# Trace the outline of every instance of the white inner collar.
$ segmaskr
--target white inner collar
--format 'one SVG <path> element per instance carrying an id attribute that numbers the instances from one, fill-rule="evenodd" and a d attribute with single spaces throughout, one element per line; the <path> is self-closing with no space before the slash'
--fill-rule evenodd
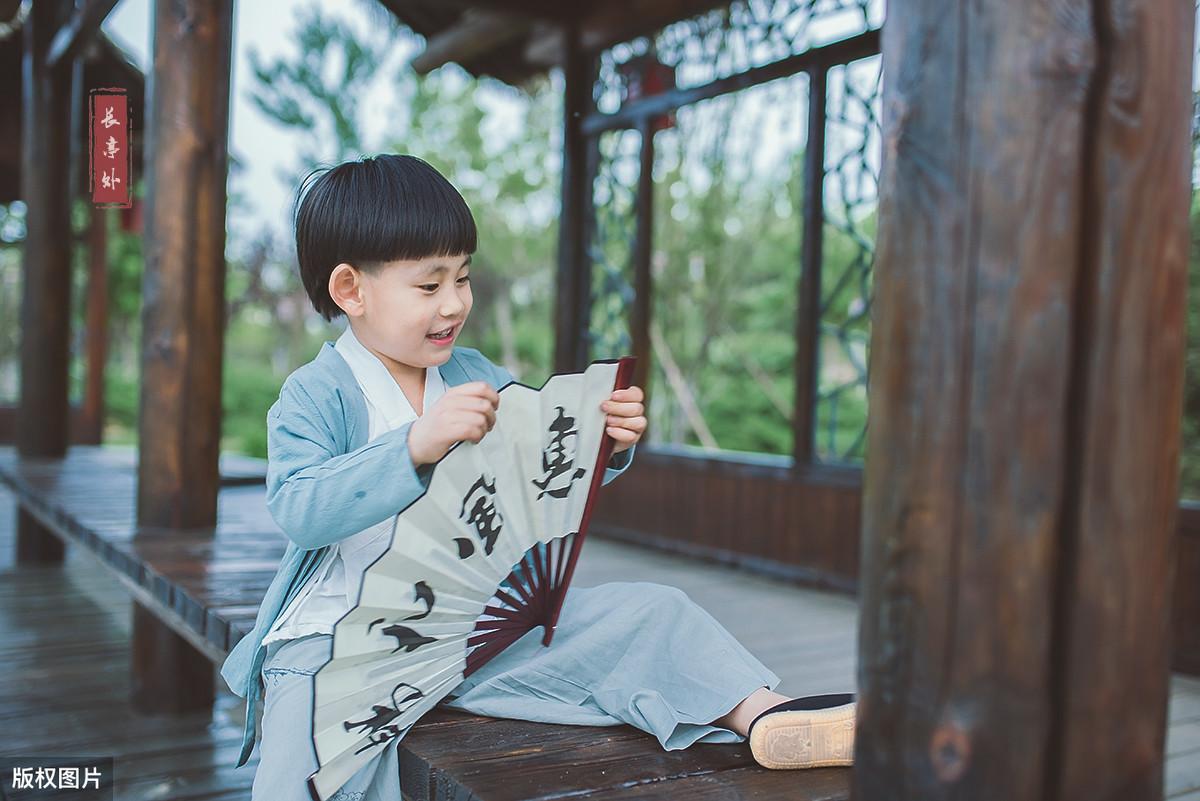
<path id="1" fill-rule="evenodd" d="M 335 343 L 335 347 L 347 362 L 368 401 L 380 412 L 387 423 L 388 429 L 393 429 L 419 417 L 402 390 L 381 360 L 358 340 L 348 324 L 345 330 Z M 427 367 L 422 403 L 424 412 L 445 392 L 445 385 L 437 367 Z"/>

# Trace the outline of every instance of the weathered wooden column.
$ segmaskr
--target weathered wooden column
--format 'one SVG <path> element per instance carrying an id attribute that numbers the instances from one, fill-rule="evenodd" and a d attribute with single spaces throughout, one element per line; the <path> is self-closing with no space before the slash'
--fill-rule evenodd
<path id="1" fill-rule="evenodd" d="M 99 445 L 102 441 L 105 411 L 104 400 L 105 373 L 108 347 L 108 295 L 107 226 L 110 212 L 106 209 L 93 206 L 90 210 L 88 237 L 88 273 L 85 316 L 86 320 L 86 376 L 81 415 L 82 442 Z"/>
<path id="2" fill-rule="evenodd" d="M 816 415 L 819 402 L 819 356 L 821 344 L 821 283 L 825 223 L 824 196 L 827 113 L 828 63 L 817 63 L 807 71 L 809 92 L 807 111 L 807 139 L 805 147 L 802 236 L 799 277 L 797 283 L 797 311 L 795 327 L 794 392 L 792 413 L 793 469 L 797 471 L 805 470 L 816 461 Z"/>
<path id="3" fill-rule="evenodd" d="M 147 197 L 137 513 L 140 527 L 210 527 L 216 522 L 221 411 L 222 355 L 224 323 L 226 181 L 233 0 L 160 0 L 155 4 L 153 77 L 146 130 Z M 135 602 L 133 642 L 134 705 L 146 711 L 181 712 L 208 708 L 213 700 L 213 665 L 198 651 Z"/>
<path id="4" fill-rule="evenodd" d="M 59 458 L 65 455 L 68 443 L 68 374 L 70 306 L 70 196 L 68 180 L 71 63 L 48 67 L 46 58 L 53 36 L 70 16 L 73 4 L 68 0 L 50 0 L 34 4 L 24 24 L 21 180 L 21 194 L 27 206 L 27 227 L 23 258 L 21 333 L 20 392 L 16 430 L 17 451 L 23 457 Z M 60 562 L 64 555 L 63 543 L 22 509 L 17 514 L 17 563 Z"/>
<path id="5" fill-rule="evenodd" d="M 588 235 L 591 228 L 594 159 L 589 154 L 594 145 L 582 131 L 582 121 L 594 108 L 592 93 L 595 71 L 595 54 L 584 50 L 580 39 L 579 22 L 564 23 L 564 103 L 562 180 L 556 296 L 554 319 L 555 333 L 554 370 L 560 372 L 584 369 L 589 359 L 586 335 L 590 327 L 591 261 L 588 251 Z"/>
<path id="6" fill-rule="evenodd" d="M 1182 393 L 1188 236 L 1193 5 L 1169 0 L 955 4 L 951 13 L 937 0 L 895 0 L 884 29 L 884 151 L 871 356 L 869 451 L 865 474 L 856 797 L 862 801 L 965 799 L 972 801 L 1156 801 L 1160 798 L 1168 684 L 1169 622 Z"/>
<path id="7" fill-rule="evenodd" d="M 634 299 L 629 322 L 632 352 L 637 359 L 632 384 L 647 391 L 652 349 L 650 333 L 653 304 L 653 272 L 652 268 L 654 225 L 654 184 L 653 180 L 655 117 L 643 116 L 638 122 L 640 143 L 639 166 L 636 200 L 635 235 L 632 258 L 634 283 Z"/>

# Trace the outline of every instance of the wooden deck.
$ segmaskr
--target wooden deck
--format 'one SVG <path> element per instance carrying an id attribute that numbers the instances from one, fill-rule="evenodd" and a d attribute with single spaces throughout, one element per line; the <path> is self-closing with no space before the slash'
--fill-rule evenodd
<path id="1" fill-rule="evenodd" d="M 0 645 L 1 685 L 0 697 L 0 755 L 113 755 L 117 758 L 117 799 L 133 801 L 156 799 L 248 799 L 258 752 L 244 768 L 233 768 L 240 746 L 243 700 L 222 690 L 211 713 L 179 718 L 138 716 L 128 708 L 130 599 L 128 591 L 84 548 L 68 548 L 65 566 L 13 569 L 13 524 L 15 511 L 11 493 L 0 488 Z M 748 574 L 592 538 L 575 576 L 581 587 L 613 580 L 650 580 L 678 586 L 708 610 L 784 680 L 778 690 L 786 695 L 851 690 L 855 670 L 856 606 L 848 597 L 802 589 Z M 1177 801 L 1200 801 L 1200 680 L 1178 676 L 1174 678 L 1166 773 L 1167 797 Z M 741 770 L 761 770 L 752 766 L 671 781 L 671 792 L 651 784 L 623 785 L 617 772 L 611 789 L 586 795 L 593 800 L 678 798 L 681 791 L 694 800 L 742 797 L 726 785 Z M 528 799 L 550 799 L 572 794 L 572 789 L 528 774 Z M 808 793 L 811 798 L 844 799 L 844 779 L 831 769 L 827 795 Z M 452 724 L 426 736 L 430 749 L 438 749 L 438 736 L 462 737 Z M 744 745 L 695 745 L 719 750 L 745 762 Z M 613 736 L 625 730 L 580 729 L 581 745 L 591 736 Z M 669 775 L 670 753 L 659 752 L 664 775 Z M 784 786 L 789 772 L 772 772 L 771 778 Z M 787 793 L 754 797 L 791 798 Z M 805 786 L 819 777 L 809 774 Z"/>

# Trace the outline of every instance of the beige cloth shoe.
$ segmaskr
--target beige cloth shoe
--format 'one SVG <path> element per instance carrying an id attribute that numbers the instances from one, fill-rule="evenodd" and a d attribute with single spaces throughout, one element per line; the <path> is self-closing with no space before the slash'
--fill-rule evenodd
<path id="1" fill-rule="evenodd" d="M 852 693 L 800 697 L 779 704 L 758 715 L 749 726 L 748 739 L 753 756 L 761 766 L 771 769 L 792 769 L 833 766 L 848 766 L 853 764 L 856 704 Z"/>

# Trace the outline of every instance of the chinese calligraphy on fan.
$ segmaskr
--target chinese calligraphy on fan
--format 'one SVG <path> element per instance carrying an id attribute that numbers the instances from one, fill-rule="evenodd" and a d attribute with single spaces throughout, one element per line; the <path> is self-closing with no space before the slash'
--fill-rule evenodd
<path id="1" fill-rule="evenodd" d="M 533 480 L 534 485 L 540 489 L 538 500 L 545 494 L 560 499 L 567 497 L 574 482 L 586 473 L 585 468 L 578 468 L 571 473 L 573 465 L 578 436 L 574 417 L 566 416 L 563 406 L 557 406 L 557 418 L 550 424 L 549 432 L 553 435 L 542 456 L 542 468 L 545 474 L 542 480 Z M 558 481 L 554 489 L 550 488 L 550 484 L 569 472 L 571 476 L 564 482 Z"/>

